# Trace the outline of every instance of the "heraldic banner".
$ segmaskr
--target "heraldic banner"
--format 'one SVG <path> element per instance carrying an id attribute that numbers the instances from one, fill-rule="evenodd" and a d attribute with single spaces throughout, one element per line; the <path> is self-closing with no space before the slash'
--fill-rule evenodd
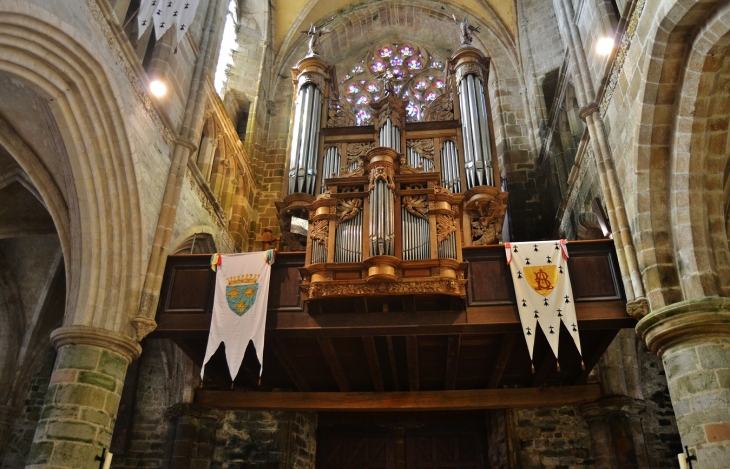
<path id="1" fill-rule="evenodd" d="M 248 253 L 215 255 L 217 268 L 211 326 L 204 360 L 201 369 L 201 380 L 204 375 L 205 365 L 219 347 L 221 343 L 225 343 L 225 353 L 232 381 L 239 371 L 248 343 L 252 340 L 262 371 L 267 306 L 272 258 L 267 251 Z"/>
<path id="2" fill-rule="evenodd" d="M 531 360 L 533 356 L 536 328 L 539 324 L 556 358 L 558 358 L 560 327 L 561 321 L 573 339 L 578 351 L 582 355 L 576 314 L 567 262 L 568 257 L 565 240 L 556 241 L 505 243 L 507 262 L 511 270 L 520 318 Z M 558 361 L 558 371 L 560 366 Z"/>

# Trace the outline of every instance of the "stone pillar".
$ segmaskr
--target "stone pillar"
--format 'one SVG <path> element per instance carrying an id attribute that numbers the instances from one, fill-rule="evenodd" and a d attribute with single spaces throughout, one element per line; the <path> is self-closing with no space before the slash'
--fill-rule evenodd
<path id="1" fill-rule="evenodd" d="M 141 348 L 136 341 L 111 331 L 85 326 L 72 326 L 55 330 L 51 335 L 51 340 L 58 352 L 42 412 L 26 464 L 33 468 L 95 468 L 94 457 L 102 454 L 102 448 L 109 448 L 127 367 L 132 359 L 139 356 Z"/>
<path id="2" fill-rule="evenodd" d="M 591 431 L 592 449 L 597 469 L 623 468 L 632 469 L 649 469 L 649 463 L 645 440 L 639 414 L 644 411 L 645 405 L 640 385 L 635 332 L 630 329 L 622 329 L 604 354 L 598 366 L 603 398 L 598 401 L 581 405 L 578 409 L 586 420 Z"/>
<path id="3" fill-rule="evenodd" d="M 0 454 L 4 454 L 4 449 L 10 434 L 10 432 L 17 418 L 20 413 L 20 409 L 15 407 L 4 405 L 0 405 Z"/>
<path id="4" fill-rule="evenodd" d="M 680 302 L 651 312 L 638 323 L 636 330 L 646 342 L 648 347 L 662 358 L 682 444 L 688 446 L 691 453 L 697 455 L 697 461 L 692 465 L 696 469 L 726 469 L 730 460 L 730 299 L 714 297 Z"/>
<path id="5" fill-rule="evenodd" d="M 165 417 L 169 422 L 165 453 L 162 466 L 163 469 L 205 469 L 210 467 L 215 441 L 217 423 L 223 418 L 225 412 L 189 403 L 178 403 L 166 410 Z"/>
<path id="6" fill-rule="evenodd" d="M 624 396 L 612 396 L 590 403 L 582 404 L 578 408 L 590 427 L 593 457 L 597 469 L 610 469 L 614 468 L 631 469 L 641 469 L 648 468 L 648 461 L 639 412 L 643 411 L 645 407 L 643 401 Z"/>

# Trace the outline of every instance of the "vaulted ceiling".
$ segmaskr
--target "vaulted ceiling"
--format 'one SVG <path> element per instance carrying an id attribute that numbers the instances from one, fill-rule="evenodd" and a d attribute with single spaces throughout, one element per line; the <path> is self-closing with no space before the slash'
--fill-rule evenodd
<path id="1" fill-rule="evenodd" d="M 306 30 L 311 23 L 320 23 L 327 19 L 364 3 L 350 0 L 273 0 L 274 50 L 278 52 L 283 44 L 290 41 L 296 33 L 297 37 L 300 30 Z M 510 0 L 451 0 L 448 4 L 444 4 L 444 9 L 449 10 L 449 4 L 457 5 L 459 10 L 454 9 L 454 13 L 461 11 L 468 12 L 484 21 L 493 22 L 500 22 L 513 37 L 516 29 L 515 10 L 514 2 Z"/>

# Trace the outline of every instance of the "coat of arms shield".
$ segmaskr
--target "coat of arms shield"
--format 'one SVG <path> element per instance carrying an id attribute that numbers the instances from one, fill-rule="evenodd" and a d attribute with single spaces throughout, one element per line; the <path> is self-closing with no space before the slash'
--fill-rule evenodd
<path id="1" fill-rule="evenodd" d="M 254 304 L 256 300 L 259 285 L 255 283 L 231 285 L 226 287 L 226 298 L 229 306 L 232 311 L 239 316 L 243 316 Z"/>

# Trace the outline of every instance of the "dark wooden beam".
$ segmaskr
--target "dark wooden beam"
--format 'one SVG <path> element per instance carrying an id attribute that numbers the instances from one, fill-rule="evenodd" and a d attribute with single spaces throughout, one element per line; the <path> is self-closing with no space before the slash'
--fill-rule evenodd
<path id="1" fill-rule="evenodd" d="M 379 392 L 384 392 L 384 387 L 381 369 L 373 336 L 366 336 L 362 338 L 365 349 L 367 361 L 369 366 L 370 372 L 375 390 Z"/>
<path id="2" fill-rule="evenodd" d="M 505 334 L 505 335 L 501 344 L 499 355 L 491 372 L 488 388 L 493 389 L 498 387 L 507 365 L 514 344 L 518 334 Z"/>
<path id="3" fill-rule="evenodd" d="M 512 388 L 481 390 L 464 390 L 374 393 L 360 392 L 343 393 L 339 392 L 250 392 L 197 390 L 195 402 L 201 405 L 224 409 L 258 409 L 304 411 L 375 411 L 390 410 L 411 411 L 468 410 L 520 408 L 556 407 L 594 401 L 601 398 L 600 384 L 590 384 L 577 386 L 534 388 Z"/>
<path id="4" fill-rule="evenodd" d="M 386 341 L 387 339 L 387 344 L 389 356 L 389 361 L 395 390 L 398 391 L 400 390 L 399 378 L 398 373 L 395 356 L 393 345 L 392 336 L 387 336 Z"/>
<path id="5" fill-rule="evenodd" d="M 299 391 L 308 392 L 312 390 L 308 382 L 302 377 L 297 368 L 292 362 L 287 354 L 283 345 L 281 339 L 276 339 L 269 342 L 267 342 L 274 352 L 283 367 Z"/>
<path id="6" fill-rule="evenodd" d="M 451 390 L 455 389 L 457 371 L 460 349 L 460 343 L 461 335 L 453 335 L 448 337 L 448 343 L 446 365 L 445 390 Z"/>
<path id="7" fill-rule="evenodd" d="M 409 389 L 412 391 L 419 391 L 418 349 L 417 336 L 413 335 L 406 336 L 408 370 L 409 376 Z"/>
<path id="8" fill-rule="evenodd" d="M 350 392 L 350 386 L 344 373 L 338 356 L 333 346 L 331 338 L 319 338 L 318 341 L 321 349 L 340 390 L 343 392 Z"/>

